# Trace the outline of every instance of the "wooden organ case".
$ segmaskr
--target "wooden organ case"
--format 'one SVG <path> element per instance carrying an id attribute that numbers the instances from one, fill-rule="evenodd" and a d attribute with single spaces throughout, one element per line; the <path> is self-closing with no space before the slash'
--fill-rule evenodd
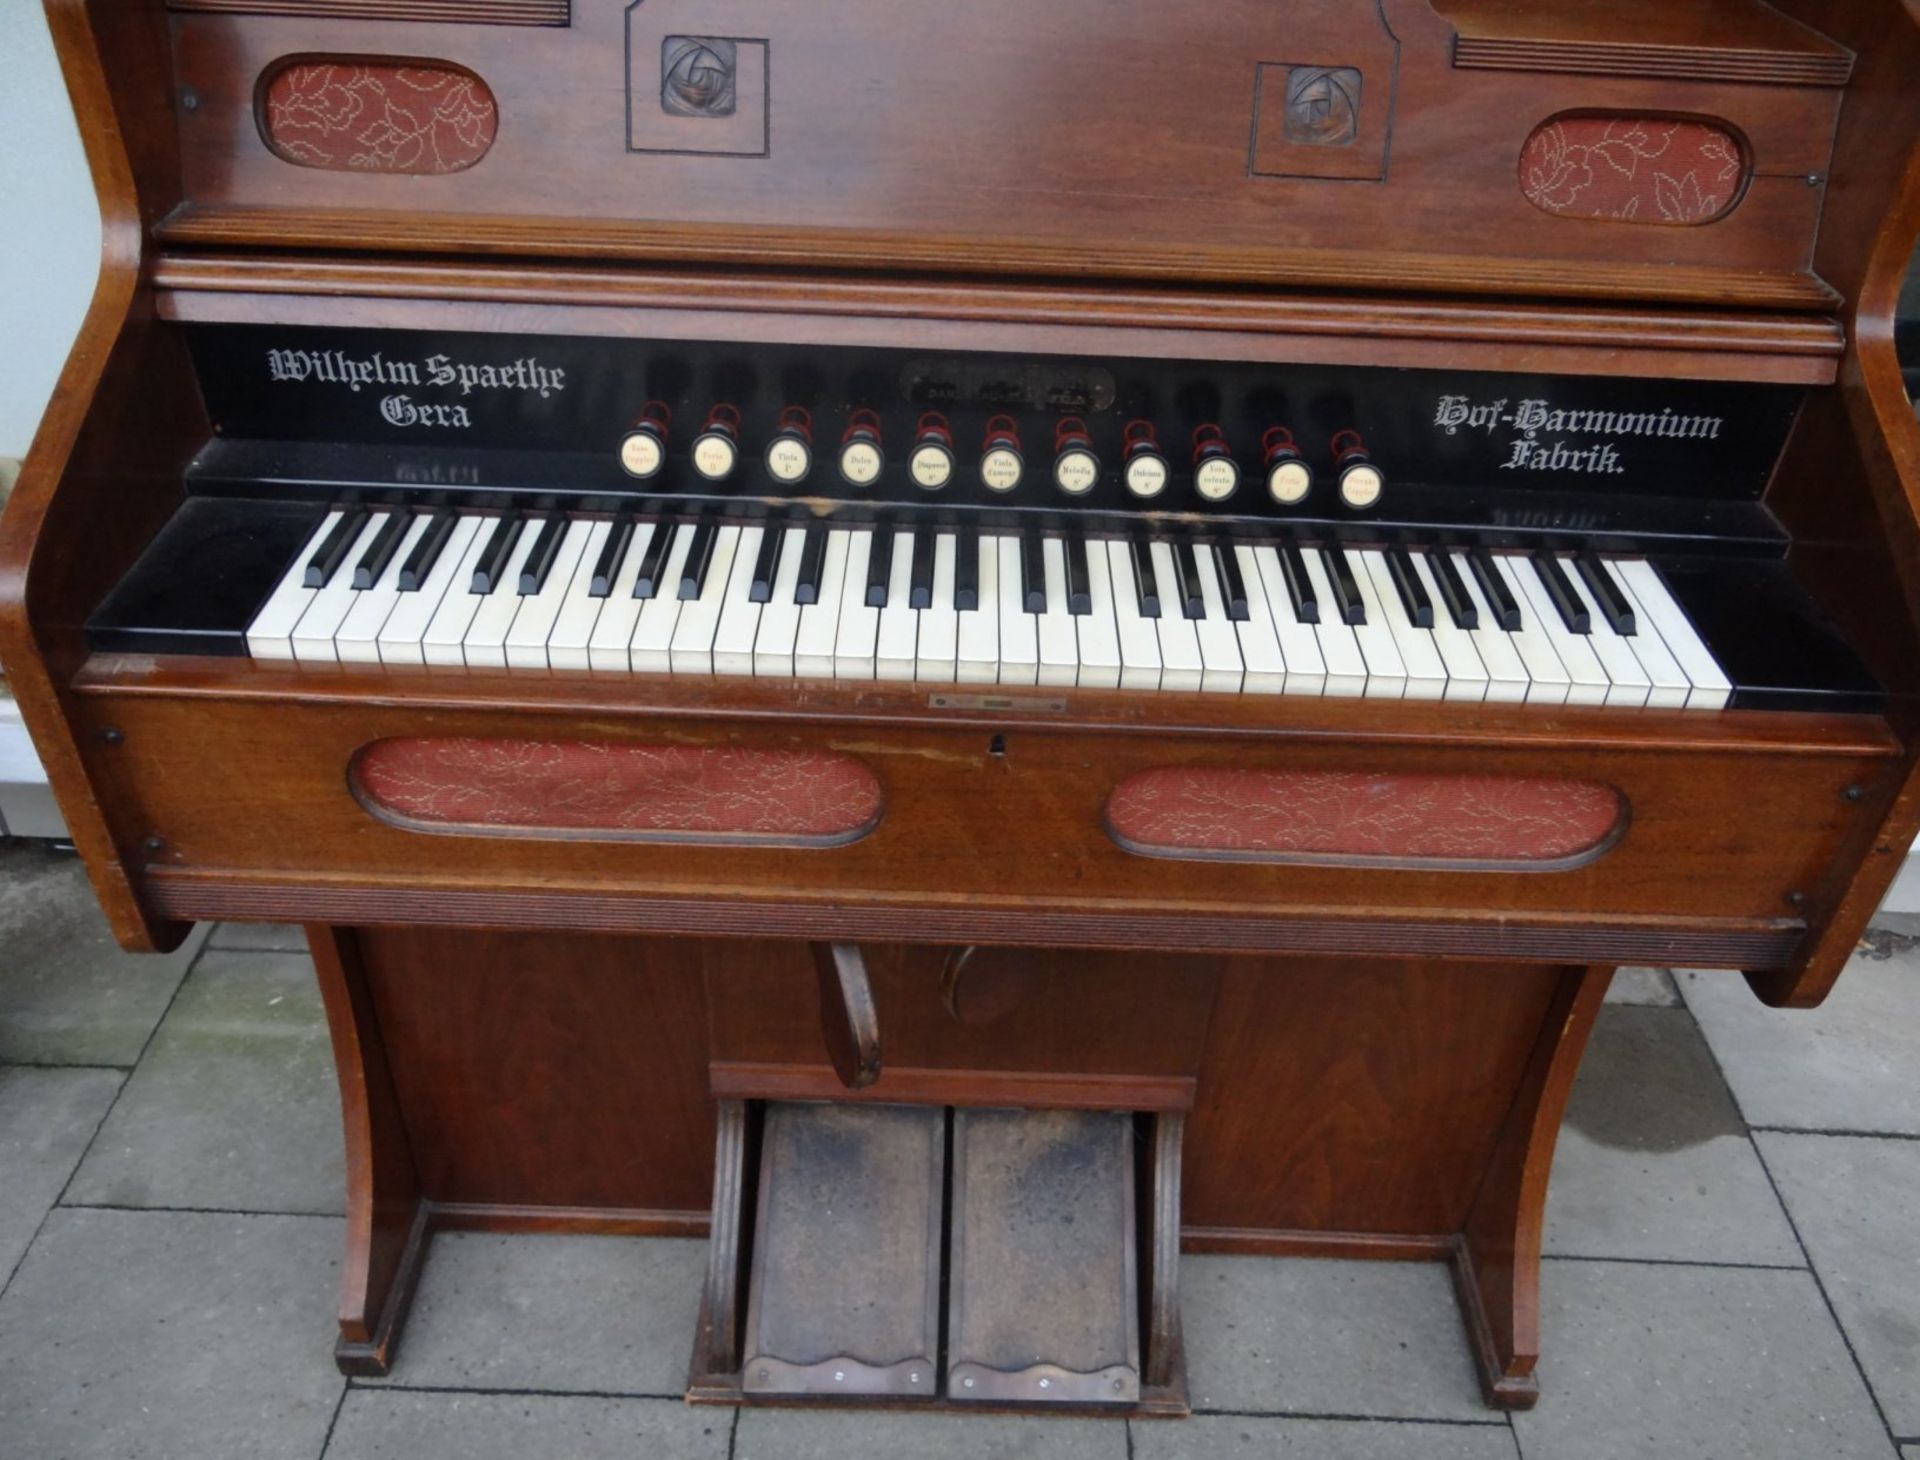
<path id="1" fill-rule="evenodd" d="M 432 1233 L 449 1228 L 712 1236 L 690 1396 L 1183 1411 L 1180 1251 L 1446 1261 L 1491 1405 L 1534 1403 L 1541 1220 L 1556 1125 L 1614 964 L 1725 968 L 1777 1007 L 1821 1001 L 1916 831 L 1920 443 L 1890 347 L 1890 310 L 1920 222 L 1920 34 L 1907 4 L 1368 0 L 786 5 L 767 0 L 47 0 L 106 221 L 100 288 L 0 529 L 0 651 L 116 934 L 131 949 L 174 946 L 196 918 L 300 921 L 319 967 L 342 1087 L 351 1189 L 338 1362 L 384 1373 Z"/>

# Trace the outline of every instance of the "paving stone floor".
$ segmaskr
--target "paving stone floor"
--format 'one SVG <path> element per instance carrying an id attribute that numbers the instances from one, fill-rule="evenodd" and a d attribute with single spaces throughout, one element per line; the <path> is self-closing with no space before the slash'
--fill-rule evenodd
<path id="1" fill-rule="evenodd" d="M 1179 1423 L 692 1409 L 679 1401 L 705 1250 L 698 1241 L 444 1235 L 435 1240 L 400 1360 L 388 1381 L 343 1383 L 329 1347 L 341 1240 L 342 1153 L 325 1032 L 303 945 L 291 928 L 224 926 L 166 958 L 124 956 L 111 945 L 74 859 L 19 842 L 0 845 L 0 1459 L 491 1460 L 495 1457 L 805 1460 L 874 1456 L 1167 1460 L 1216 1455 L 1354 1460 L 1558 1460 L 1650 1456 L 1920 1460 L 1920 919 L 1876 927 L 1828 1005 L 1810 1014 L 1765 1011 L 1734 975 L 1624 970 L 1595 1032 L 1559 1146 L 1545 1237 L 1543 1404 L 1512 1419 L 1482 1409 L 1446 1273 L 1434 1266 L 1197 1257 L 1183 1267 L 1194 1419 Z"/>

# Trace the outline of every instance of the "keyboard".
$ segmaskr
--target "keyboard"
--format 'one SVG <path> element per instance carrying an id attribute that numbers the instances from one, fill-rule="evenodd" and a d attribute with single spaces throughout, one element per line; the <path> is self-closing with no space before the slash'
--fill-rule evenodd
<path id="1" fill-rule="evenodd" d="M 1038 526 L 997 530 L 908 514 L 845 527 L 800 511 L 747 524 L 694 513 L 654 517 L 481 511 L 333 506 L 288 563 L 244 634 L 247 652 L 259 660 L 1123 689 L 1716 710 L 1728 706 L 1735 685 L 1652 560 L 1569 550 L 1500 551 L 1447 544 L 1355 543 L 1152 528 L 1109 537 Z"/>

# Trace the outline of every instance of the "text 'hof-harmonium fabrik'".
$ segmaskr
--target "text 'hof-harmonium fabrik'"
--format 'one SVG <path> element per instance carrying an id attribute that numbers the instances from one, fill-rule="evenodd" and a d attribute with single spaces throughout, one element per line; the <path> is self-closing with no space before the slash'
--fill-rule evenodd
<path id="1" fill-rule="evenodd" d="M 1542 1213 L 1554 1137 L 1587 1033 L 1616 964 L 1719 969 L 1777 1007 L 1825 997 L 1920 819 L 1920 440 L 1890 347 L 1890 312 L 1920 221 L 1920 28 L 1905 4 L 1739 0 L 1052 0 L 47 0 L 105 218 L 100 287 L 0 529 L 0 652 L 118 939 L 166 949 L 207 918 L 303 923 L 319 970 L 343 1096 L 349 1172 L 339 1366 L 385 1373 L 433 1233 L 449 1229 L 710 1235 L 687 1393 L 695 1400 L 1186 1412 L 1177 1269 L 1182 1251 L 1445 1262 L 1490 1405 L 1534 1403 Z"/>

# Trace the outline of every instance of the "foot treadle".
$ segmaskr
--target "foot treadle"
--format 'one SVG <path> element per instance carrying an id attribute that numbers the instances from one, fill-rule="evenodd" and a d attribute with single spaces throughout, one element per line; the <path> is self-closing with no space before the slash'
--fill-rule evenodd
<path id="1" fill-rule="evenodd" d="M 936 1386 L 945 1139 L 944 1110 L 917 1107 L 774 1104 L 766 1110 L 757 1224 L 742 1371 L 742 1390 L 750 1395 L 934 1396 Z"/>
<path id="2" fill-rule="evenodd" d="M 1131 1116 L 1107 1112 L 964 1110 L 955 1114 L 948 1397 L 954 1400 L 1001 1403 L 1136 1403 L 1140 1395 L 1133 1127 Z"/>

